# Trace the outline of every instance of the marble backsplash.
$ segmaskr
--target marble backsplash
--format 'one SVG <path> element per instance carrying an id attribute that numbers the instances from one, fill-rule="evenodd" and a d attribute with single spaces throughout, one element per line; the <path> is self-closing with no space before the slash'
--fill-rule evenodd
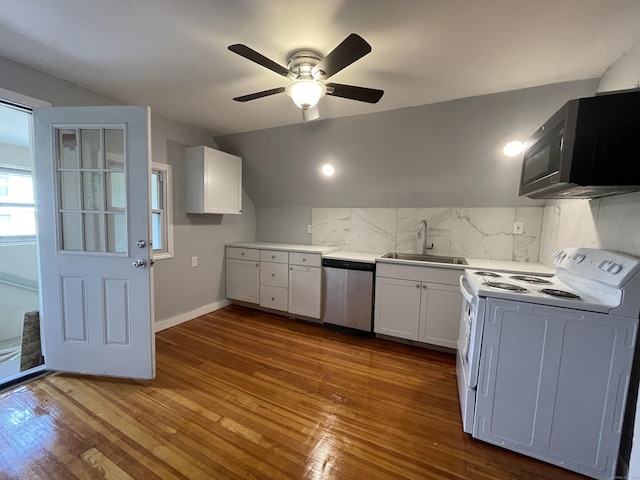
<path id="1" fill-rule="evenodd" d="M 600 248 L 621 252 L 640 257 L 640 192 L 623 195 L 606 197 L 598 199 L 588 200 L 559 201 L 544 207 L 544 218 L 540 251 L 540 262 L 552 266 L 552 256 L 555 251 L 562 248 L 574 246 Z"/>
<path id="2" fill-rule="evenodd" d="M 428 225 L 427 242 L 434 245 L 430 254 L 501 260 L 532 261 L 537 263 L 540 250 L 544 207 L 521 207 L 507 208 L 497 207 L 493 208 L 312 208 L 311 244 L 316 245 L 338 245 L 344 250 L 374 253 L 382 253 L 387 251 L 410 252 L 421 252 L 422 241 L 417 235 L 419 224 L 424 218 Z M 513 235 L 514 222 L 524 222 L 523 235 Z"/>

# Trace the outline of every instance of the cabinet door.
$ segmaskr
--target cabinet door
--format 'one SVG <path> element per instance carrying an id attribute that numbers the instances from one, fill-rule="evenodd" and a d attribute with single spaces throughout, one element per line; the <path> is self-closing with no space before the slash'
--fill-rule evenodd
<path id="1" fill-rule="evenodd" d="M 307 267 L 295 265 L 289 266 L 289 294 L 288 311 L 292 314 L 297 314 L 313 318 L 320 319 L 321 315 L 321 268 L 317 267 Z"/>
<path id="2" fill-rule="evenodd" d="M 186 213 L 240 214 L 242 210 L 242 161 L 240 157 L 203 146 L 187 147 L 185 156 L 186 168 Z"/>
<path id="3" fill-rule="evenodd" d="M 418 340 L 420 312 L 421 282 L 379 277 L 376 280 L 374 332 L 382 334 L 412 340 Z"/>
<path id="4" fill-rule="evenodd" d="M 449 348 L 457 348 L 457 342 L 463 298 L 459 286 L 428 283 L 423 283 L 422 287 L 419 341 Z"/>
<path id="5" fill-rule="evenodd" d="M 256 261 L 249 261 L 233 259 L 226 259 L 226 298 L 233 299 L 258 304 L 260 303 L 259 292 L 259 263 Z"/>

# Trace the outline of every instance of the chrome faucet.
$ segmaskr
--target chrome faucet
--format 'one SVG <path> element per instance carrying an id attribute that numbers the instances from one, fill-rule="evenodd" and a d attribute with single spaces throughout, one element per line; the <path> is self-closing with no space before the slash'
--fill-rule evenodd
<path id="1" fill-rule="evenodd" d="M 421 253 L 426 254 L 428 249 L 429 250 L 433 249 L 433 244 L 428 245 L 427 241 L 427 237 L 428 227 L 427 222 L 424 218 L 420 223 L 418 228 L 417 235 L 419 239 L 422 238 L 422 249 Z"/>

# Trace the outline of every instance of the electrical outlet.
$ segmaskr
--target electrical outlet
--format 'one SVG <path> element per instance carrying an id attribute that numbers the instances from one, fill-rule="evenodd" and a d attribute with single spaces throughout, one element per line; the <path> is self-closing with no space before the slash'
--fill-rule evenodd
<path id="1" fill-rule="evenodd" d="M 523 222 L 514 222 L 513 228 L 513 232 L 512 233 L 516 235 L 522 235 L 524 230 L 523 226 Z"/>
<path id="2" fill-rule="evenodd" d="M 191 259 L 191 266 L 193 267 L 197 267 L 198 265 L 198 257 L 196 256 L 192 256 Z"/>
<path id="3" fill-rule="evenodd" d="M 313 233 L 312 232 L 312 225 L 308 225 L 307 232 L 309 234 Z"/>

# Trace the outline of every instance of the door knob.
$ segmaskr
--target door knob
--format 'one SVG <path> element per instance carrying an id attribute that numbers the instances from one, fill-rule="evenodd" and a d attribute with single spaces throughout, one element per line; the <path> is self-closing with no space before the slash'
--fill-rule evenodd
<path id="1" fill-rule="evenodd" d="M 138 259 L 134 261 L 133 262 L 133 267 L 136 268 L 142 268 L 146 267 L 147 263 L 144 259 Z"/>
<path id="2" fill-rule="evenodd" d="M 137 247 L 140 248 L 144 248 L 146 246 L 146 242 L 143 240 L 138 240 L 137 243 Z"/>

